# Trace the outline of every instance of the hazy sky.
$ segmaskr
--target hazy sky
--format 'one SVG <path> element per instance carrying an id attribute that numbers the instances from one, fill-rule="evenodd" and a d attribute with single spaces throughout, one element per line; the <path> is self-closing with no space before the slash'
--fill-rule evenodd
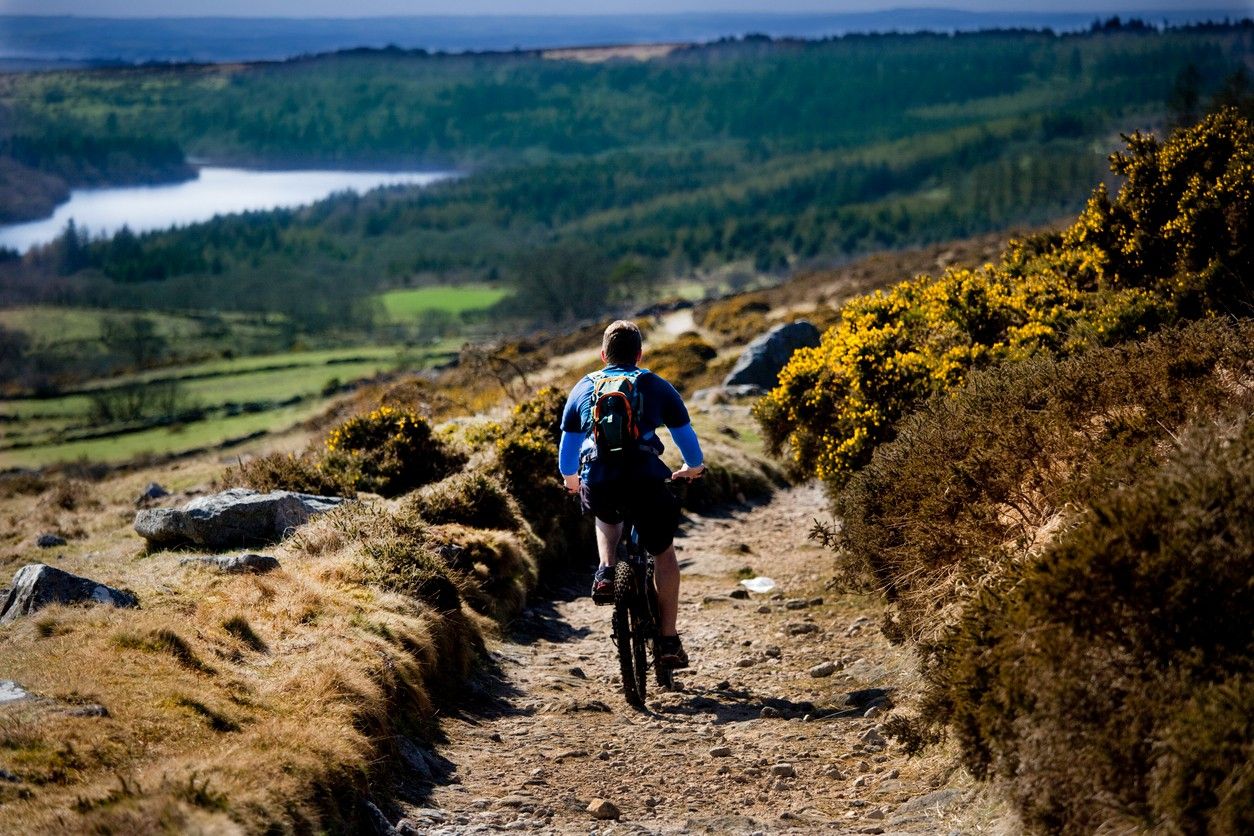
<path id="1" fill-rule="evenodd" d="M 385 15 L 539 14 L 611 14 L 697 12 L 842 12 L 880 10 L 897 7 L 937 7 L 984 11 L 1061 12 L 1110 12 L 1176 10 L 1200 7 L 1254 14 L 1254 0 L 1007 0 L 825 0 L 627 0 L 497 0 L 325 0 L 0 0 L 0 13 L 14 14 L 130 17 L 217 16 L 351 17 Z"/>

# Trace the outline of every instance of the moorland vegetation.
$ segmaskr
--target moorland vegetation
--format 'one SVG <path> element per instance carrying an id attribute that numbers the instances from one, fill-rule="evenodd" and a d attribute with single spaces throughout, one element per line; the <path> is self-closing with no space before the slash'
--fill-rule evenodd
<path id="1" fill-rule="evenodd" d="M 996 265 L 916 278 L 849 303 L 816 349 L 800 350 L 756 410 L 769 443 L 792 452 L 794 466 L 827 481 L 841 526 L 816 526 L 815 535 L 839 551 L 846 585 L 881 592 L 891 605 L 883 630 L 918 649 L 926 688 L 915 718 L 895 717 L 888 727 L 917 750 L 952 734 L 971 773 L 1003 783 L 1028 829 L 1039 832 L 1085 832 L 1104 828 L 1238 833 L 1250 828 L 1249 650 L 1254 643 L 1248 616 L 1250 436 L 1254 373 L 1250 215 L 1254 200 L 1254 129 L 1235 110 L 1221 110 L 1163 140 L 1135 133 L 1111 164 L 1124 180 L 1116 195 L 1099 186 L 1075 223 L 1063 230 L 1013 242 Z"/>

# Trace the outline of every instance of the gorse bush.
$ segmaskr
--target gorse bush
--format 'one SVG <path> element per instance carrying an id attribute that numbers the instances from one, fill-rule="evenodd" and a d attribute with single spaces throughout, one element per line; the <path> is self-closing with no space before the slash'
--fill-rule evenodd
<path id="1" fill-rule="evenodd" d="M 1249 769 L 1254 749 L 1254 621 L 1254 434 L 1254 423 L 1245 412 L 1233 423 L 1209 422 L 1185 436 L 1169 460 L 1131 486 L 1115 488 L 1094 501 L 1090 512 L 1037 560 L 1022 565 L 975 600 L 955 634 L 951 660 L 930 708 L 950 718 L 972 772 L 1006 778 L 1028 826 L 1044 832 L 1093 832 L 1104 827 L 1176 833 L 1247 833 L 1254 829 L 1254 777 Z"/>
<path id="2" fill-rule="evenodd" d="M 433 436 L 430 424 L 415 413 L 382 406 L 367 414 L 348 419 L 330 432 L 326 440 L 327 455 L 322 464 L 323 470 L 361 489 L 387 496 L 394 496 L 447 476 L 465 464 L 466 458 Z"/>
<path id="3" fill-rule="evenodd" d="M 930 395 L 955 389 L 973 369 L 1043 353 L 1066 355 L 1143 336 L 1169 323 L 1217 313 L 1250 314 L 1254 309 L 1254 271 L 1251 264 L 1249 215 L 1254 198 L 1254 129 L 1232 111 L 1223 111 L 1161 143 L 1140 133 L 1128 138 L 1128 153 L 1112 156 L 1113 170 L 1127 178 L 1114 201 L 1099 187 L 1076 222 L 1064 232 L 1013 242 L 999 263 L 978 270 L 952 269 L 937 278 L 922 276 L 846 304 L 839 323 L 825 333 L 820 347 L 798 351 L 780 375 L 780 382 L 754 409 L 770 447 L 777 452 L 787 446 L 799 466 L 838 487 L 869 460 L 874 447 L 892 437 L 895 422 Z"/>

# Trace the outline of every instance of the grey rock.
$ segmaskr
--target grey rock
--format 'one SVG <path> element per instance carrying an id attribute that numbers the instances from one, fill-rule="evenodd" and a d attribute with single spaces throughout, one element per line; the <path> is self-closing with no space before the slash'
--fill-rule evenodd
<path id="1" fill-rule="evenodd" d="M 785 602 L 785 608 L 788 610 L 797 610 L 806 609 L 809 605 L 807 601 L 799 599 L 793 599 Z"/>
<path id="2" fill-rule="evenodd" d="M 619 808 L 611 802 L 607 800 L 598 798 L 593 800 L 587 807 L 587 812 L 591 814 L 594 818 L 601 820 L 618 820 L 621 815 Z"/>
<path id="3" fill-rule="evenodd" d="M 180 565 L 196 565 L 226 573 L 264 573 L 280 568 L 279 562 L 274 556 L 246 553 L 234 555 L 222 555 L 184 558 L 179 561 Z"/>
<path id="4" fill-rule="evenodd" d="M 864 718 L 871 719 L 877 718 L 883 714 L 886 710 L 879 704 L 875 704 L 868 708 L 863 715 Z"/>
<path id="5" fill-rule="evenodd" d="M 763 719 L 774 719 L 782 716 L 780 710 L 772 706 L 767 705 L 762 707 L 759 716 Z"/>
<path id="6" fill-rule="evenodd" d="M 816 678 L 821 678 L 828 677 L 834 674 L 839 668 L 836 662 L 829 660 L 814 666 L 809 669 L 809 676 Z"/>
<path id="7" fill-rule="evenodd" d="M 785 625 L 785 632 L 789 635 L 795 636 L 800 635 L 819 632 L 820 628 L 814 622 L 790 622 Z"/>
<path id="8" fill-rule="evenodd" d="M 728 746 L 717 746 L 710 749 L 708 753 L 711 757 L 730 757 L 732 754 L 732 749 Z"/>
<path id="9" fill-rule="evenodd" d="M 693 393 L 691 400 L 698 403 L 721 404 L 741 399 L 756 398 L 762 395 L 764 391 L 763 387 L 756 385 L 734 385 L 732 386 L 718 386 L 700 389 Z"/>
<path id="10" fill-rule="evenodd" d="M 732 386 L 751 385 L 771 389 L 778 383 L 778 375 L 797 349 L 819 346 L 821 335 L 815 326 L 804 320 L 798 320 L 793 322 L 776 326 L 750 343 L 741 354 L 732 370 L 723 381 L 724 390 Z"/>
<path id="11" fill-rule="evenodd" d="M 36 545 L 40 548 L 52 548 L 66 545 L 68 540 L 57 534 L 49 532 L 45 532 L 38 535 L 36 539 Z"/>
<path id="12" fill-rule="evenodd" d="M 151 546 L 160 547 L 195 545 L 216 549 L 277 542 L 314 515 L 333 509 L 346 501 L 339 497 L 325 497 L 286 491 L 276 491 L 264 494 L 249 489 L 235 488 L 220 493 L 192 500 L 181 509 L 146 509 L 136 513 L 134 528 Z"/>
<path id="13" fill-rule="evenodd" d="M 876 747 L 881 747 L 886 746 L 887 742 L 881 733 L 877 728 L 870 728 L 860 738 L 863 743 L 869 746 Z"/>
<path id="14" fill-rule="evenodd" d="M 404 764 L 415 773 L 419 780 L 426 782 L 431 782 L 435 780 L 428 756 L 424 748 L 405 735 L 397 738 L 398 752 Z"/>
<path id="15" fill-rule="evenodd" d="M 17 683 L 11 680 L 0 680 L 0 704 L 8 703 L 22 700 L 27 698 L 31 695 Z"/>
<path id="16" fill-rule="evenodd" d="M 793 765 L 785 762 L 776 764 L 771 767 L 770 771 L 772 775 L 782 778 L 792 778 L 796 777 L 796 771 Z"/>
<path id="17" fill-rule="evenodd" d="M 762 653 L 769 658 L 781 658 L 782 654 L 782 650 L 777 646 L 772 645 L 764 648 Z"/>
<path id="18" fill-rule="evenodd" d="M 955 789 L 942 789 L 907 801 L 897 807 L 894 815 L 900 816 L 924 812 L 938 812 L 942 811 L 956 802 L 962 797 L 962 791 Z"/>
<path id="19" fill-rule="evenodd" d="M 135 502 L 138 506 L 170 495 L 169 491 L 157 482 L 150 482 L 140 494 Z"/>
<path id="20" fill-rule="evenodd" d="M 362 801 L 366 816 L 364 817 L 370 828 L 370 831 L 381 836 L 391 836 L 400 832 L 393 827 L 387 818 L 377 806 L 369 798 Z"/>
<path id="21" fill-rule="evenodd" d="M 889 689 L 875 688 L 869 688 L 851 692 L 846 695 L 846 704 L 864 709 L 877 704 L 887 706 L 891 705 Z"/>
<path id="22" fill-rule="evenodd" d="M 22 781 L 20 777 L 14 773 L 0 767 L 0 781 L 3 781 L 13 783 L 21 783 Z"/>
<path id="23" fill-rule="evenodd" d="M 35 563 L 24 566 L 15 574 L 11 588 L 0 610 L 0 624 L 9 623 L 20 617 L 34 612 L 50 604 L 74 604 L 87 602 L 111 605 L 117 607 L 138 607 L 138 600 L 132 593 L 116 589 L 86 578 L 74 575 L 43 564 Z"/>
<path id="24" fill-rule="evenodd" d="M 66 716 L 88 718 L 101 718 L 111 716 L 108 710 L 105 706 L 98 704 L 89 704 L 70 707 L 63 712 Z"/>

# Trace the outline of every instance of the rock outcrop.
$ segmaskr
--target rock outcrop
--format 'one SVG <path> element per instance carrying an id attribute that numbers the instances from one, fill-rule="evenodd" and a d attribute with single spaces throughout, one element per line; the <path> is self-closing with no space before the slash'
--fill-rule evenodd
<path id="1" fill-rule="evenodd" d="M 771 390 L 777 383 L 779 374 L 794 352 L 801 348 L 818 346 L 821 338 L 819 330 L 807 320 L 798 320 L 791 323 L 779 325 L 752 341 L 744 350 L 732 370 L 723 381 L 723 387 L 744 386 L 757 386 Z"/>
<path id="2" fill-rule="evenodd" d="M 263 494 L 249 489 L 235 488 L 214 495 L 197 498 L 180 509 L 163 508 L 142 510 L 137 513 L 134 524 L 135 530 L 154 548 L 191 545 L 214 549 L 274 543 L 280 540 L 314 515 L 333 509 L 346 500 L 339 497 L 327 497 L 284 491 L 276 491 Z"/>
<path id="3" fill-rule="evenodd" d="M 280 563 L 274 556 L 246 553 L 233 555 L 220 555 L 201 557 L 191 557 L 180 560 L 180 565 L 195 565 L 225 573 L 264 573 L 280 568 Z"/>
<path id="4" fill-rule="evenodd" d="M 119 607 L 138 607 L 138 600 L 132 593 L 116 589 L 86 578 L 74 575 L 44 564 L 25 565 L 16 573 L 10 590 L 0 610 L 0 624 L 8 623 L 51 604 L 99 603 Z"/>

